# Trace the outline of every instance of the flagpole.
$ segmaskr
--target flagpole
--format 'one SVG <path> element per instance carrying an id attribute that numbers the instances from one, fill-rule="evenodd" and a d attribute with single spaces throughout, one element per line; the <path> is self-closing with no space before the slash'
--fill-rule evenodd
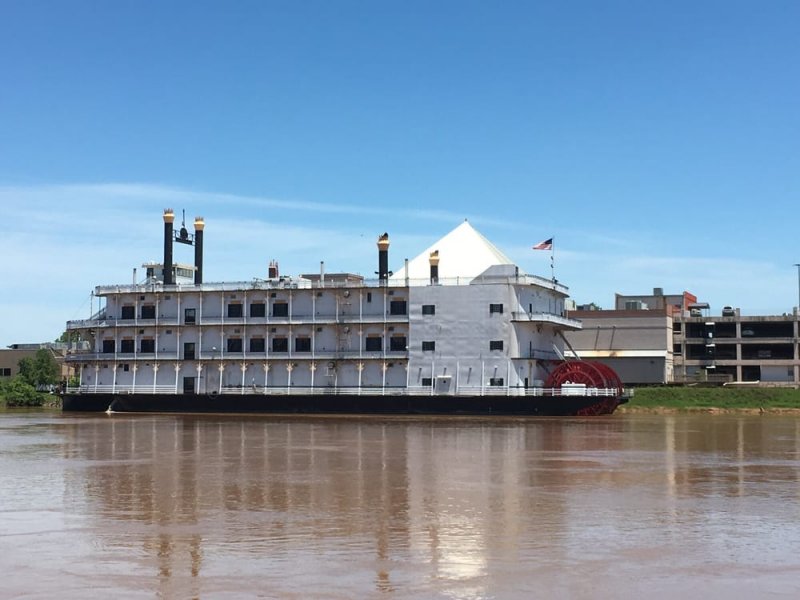
<path id="1" fill-rule="evenodd" d="M 552 280 L 555 284 L 556 278 L 555 280 L 554 267 L 554 249 L 555 245 L 554 242 L 554 238 L 552 238 L 551 247 L 551 272 Z"/>

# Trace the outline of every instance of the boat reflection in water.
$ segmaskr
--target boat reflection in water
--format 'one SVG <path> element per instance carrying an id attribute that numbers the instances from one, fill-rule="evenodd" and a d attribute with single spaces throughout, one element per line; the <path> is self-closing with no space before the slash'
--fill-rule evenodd
<path id="1" fill-rule="evenodd" d="M 63 540 L 60 580 L 69 589 L 101 588 L 118 595 L 153 591 L 163 597 L 261 596 L 353 598 L 394 592 L 403 597 L 591 597 L 692 594 L 702 582 L 707 597 L 745 597 L 765 588 L 780 593 L 798 591 L 797 562 L 789 551 L 800 543 L 800 531 L 795 508 L 800 493 L 800 421 L 795 419 L 671 417 L 516 420 L 308 418 L 283 420 L 265 417 L 108 415 L 56 420 L 63 466 L 65 519 L 82 523 Z"/>

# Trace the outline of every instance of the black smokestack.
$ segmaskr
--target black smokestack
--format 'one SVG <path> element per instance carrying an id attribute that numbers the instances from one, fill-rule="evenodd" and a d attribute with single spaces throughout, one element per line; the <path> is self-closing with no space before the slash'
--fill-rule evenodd
<path id="1" fill-rule="evenodd" d="M 431 284 L 437 284 L 439 276 L 439 257 L 438 250 L 432 251 L 429 256 L 430 272 L 430 280 Z"/>
<path id="2" fill-rule="evenodd" d="M 164 248 L 163 281 L 164 285 L 169 285 L 174 284 L 173 277 L 173 230 L 174 214 L 172 209 L 166 209 L 163 216 L 164 222 Z"/>
<path id="3" fill-rule="evenodd" d="M 203 280 L 203 242 L 204 220 L 202 217 L 196 217 L 194 223 L 195 234 L 194 238 L 195 252 L 195 275 L 194 284 L 202 284 Z"/>
<path id="4" fill-rule="evenodd" d="M 388 233 L 384 233 L 383 235 L 379 236 L 377 244 L 379 251 L 378 256 L 379 254 L 378 277 L 381 285 L 386 285 L 390 274 L 388 268 L 388 258 L 389 238 Z"/>

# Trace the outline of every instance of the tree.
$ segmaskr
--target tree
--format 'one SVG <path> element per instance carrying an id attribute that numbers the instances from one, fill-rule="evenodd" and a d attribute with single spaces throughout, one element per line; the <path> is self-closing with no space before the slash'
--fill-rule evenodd
<path id="1" fill-rule="evenodd" d="M 19 375 L 25 383 L 34 387 L 53 385 L 59 382 L 60 378 L 60 370 L 50 350 L 42 348 L 37 351 L 34 357 L 26 357 L 20 360 L 18 364 L 19 368 Z"/>

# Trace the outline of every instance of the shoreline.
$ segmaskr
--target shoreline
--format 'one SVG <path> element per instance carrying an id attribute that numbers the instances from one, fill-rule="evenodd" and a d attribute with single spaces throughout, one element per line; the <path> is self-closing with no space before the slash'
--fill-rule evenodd
<path id="1" fill-rule="evenodd" d="M 726 415 L 736 414 L 743 415 L 782 416 L 800 416 L 800 407 L 796 408 L 780 407 L 762 407 L 758 408 L 750 407 L 699 407 L 687 406 L 683 407 L 663 406 L 628 406 L 624 405 L 617 408 L 614 414 L 693 414 Z"/>

